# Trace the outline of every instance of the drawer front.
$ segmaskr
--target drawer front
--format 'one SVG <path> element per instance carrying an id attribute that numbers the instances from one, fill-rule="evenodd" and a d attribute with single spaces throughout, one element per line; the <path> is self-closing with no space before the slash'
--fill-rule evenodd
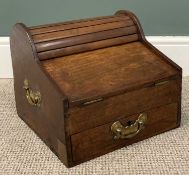
<path id="1" fill-rule="evenodd" d="M 167 83 L 156 86 L 152 86 L 129 92 L 92 104 L 87 106 L 71 108 L 68 113 L 69 113 L 69 117 L 67 119 L 67 124 L 70 134 L 71 135 L 92 128 L 96 127 L 123 117 L 138 113 L 142 111 L 150 109 L 154 107 L 168 104 L 176 102 L 179 100 L 181 91 L 181 81 L 178 79 L 174 80 L 169 80 Z"/>
<path id="2" fill-rule="evenodd" d="M 159 107 L 153 109 L 148 111 L 144 111 L 143 114 L 146 114 L 147 118 L 144 125 L 137 123 L 137 119 L 139 120 L 139 114 L 133 115 L 126 118 L 122 118 L 118 120 L 121 123 L 123 131 L 125 129 L 125 135 L 121 134 L 123 138 L 117 137 L 114 136 L 120 135 L 114 131 L 110 129 L 115 125 L 115 121 L 80 133 L 72 135 L 71 138 L 72 145 L 73 161 L 80 162 L 99 156 L 114 150 L 133 143 L 147 138 L 160 133 L 174 128 L 178 125 L 177 122 L 178 103 L 173 103 L 168 105 Z M 125 128 L 131 122 L 136 122 L 132 126 Z"/>

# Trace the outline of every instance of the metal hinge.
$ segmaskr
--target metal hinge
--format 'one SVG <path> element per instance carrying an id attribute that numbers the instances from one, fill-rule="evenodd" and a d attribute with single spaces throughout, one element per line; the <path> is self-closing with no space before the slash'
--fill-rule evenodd
<path id="1" fill-rule="evenodd" d="M 103 98 L 99 98 L 94 100 L 93 100 L 85 102 L 85 103 L 82 104 L 84 105 L 89 105 L 93 103 L 99 102 L 103 100 Z"/>
<path id="2" fill-rule="evenodd" d="M 168 83 L 170 81 L 166 80 L 168 81 L 164 81 L 156 83 L 155 82 L 155 86 L 160 86 Z"/>

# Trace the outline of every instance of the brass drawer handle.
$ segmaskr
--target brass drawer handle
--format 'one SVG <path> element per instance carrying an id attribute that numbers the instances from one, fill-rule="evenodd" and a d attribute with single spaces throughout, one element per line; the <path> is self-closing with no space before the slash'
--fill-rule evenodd
<path id="1" fill-rule="evenodd" d="M 145 125 L 147 121 L 147 114 L 145 113 L 141 113 L 143 114 L 140 114 L 138 118 L 135 122 L 135 123 L 129 126 L 124 127 L 119 121 L 116 121 L 116 122 L 112 124 L 111 129 L 111 130 L 114 134 L 114 139 L 124 139 L 131 138 L 135 136 L 143 129 L 144 129 Z"/>
<path id="2" fill-rule="evenodd" d="M 24 84 L 23 88 L 25 89 L 26 93 L 26 95 L 25 93 L 28 103 L 34 106 L 40 106 L 41 100 L 41 95 L 39 91 L 37 91 L 35 92 L 30 89 L 29 86 L 28 80 L 24 80 Z"/>

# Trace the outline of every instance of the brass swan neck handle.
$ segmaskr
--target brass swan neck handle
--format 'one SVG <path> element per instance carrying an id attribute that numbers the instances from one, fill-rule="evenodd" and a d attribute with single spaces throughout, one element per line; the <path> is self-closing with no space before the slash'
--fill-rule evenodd
<path id="1" fill-rule="evenodd" d="M 141 113 L 138 118 L 135 122 L 135 123 L 129 126 L 124 127 L 119 121 L 116 121 L 116 122 L 112 124 L 111 128 L 111 132 L 112 131 L 114 135 L 114 139 L 126 139 L 131 138 L 135 136 L 142 130 L 143 130 L 147 121 L 147 114 L 145 113 Z"/>
<path id="2" fill-rule="evenodd" d="M 28 80 L 26 79 L 24 80 L 24 84 L 23 88 L 25 89 L 26 95 L 25 93 L 28 103 L 34 106 L 38 106 L 39 108 L 41 101 L 41 95 L 39 91 L 37 91 L 35 92 L 30 89 Z"/>

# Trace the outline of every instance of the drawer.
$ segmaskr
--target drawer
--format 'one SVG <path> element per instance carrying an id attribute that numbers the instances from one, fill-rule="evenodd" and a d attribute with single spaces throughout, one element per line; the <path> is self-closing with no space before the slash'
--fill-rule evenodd
<path id="1" fill-rule="evenodd" d="M 96 127 L 115 120 L 124 116 L 129 116 L 155 107 L 172 103 L 178 102 L 180 95 L 181 89 L 180 85 L 181 85 L 180 79 L 176 79 L 174 80 L 170 80 L 163 84 L 154 85 L 129 92 L 106 99 L 102 101 L 85 106 L 81 107 L 76 107 L 69 109 L 68 113 L 69 115 L 66 120 L 68 125 L 69 131 L 71 135 L 77 133 L 81 132 L 88 129 Z"/>
<path id="2" fill-rule="evenodd" d="M 96 127 L 71 136 L 72 149 L 73 157 L 73 161 L 79 162 L 81 161 L 88 160 L 99 155 L 101 155 L 122 147 L 147 138 L 166 131 L 171 129 L 177 127 L 177 121 L 178 103 L 173 103 L 168 105 L 157 107 L 147 111 L 143 111 L 141 115 L 141 113 L 127 117 L 120 118 L 120 119 L 101 126 Z M 114 132 L 111 130 L 112 126 L 116 129 L 116 125 L 119 121 L 123 129 L 122 134 L 116 133 L 116 130 Z M 147 120 L 143 121 L 144 125 L 142 123 L 142 116 L 144 120 L 144 116 L 146 116 Z M 124 128 L 129 125 L 131 127 Z M 118 138 L 119 136 L 124 138 Z"/>

